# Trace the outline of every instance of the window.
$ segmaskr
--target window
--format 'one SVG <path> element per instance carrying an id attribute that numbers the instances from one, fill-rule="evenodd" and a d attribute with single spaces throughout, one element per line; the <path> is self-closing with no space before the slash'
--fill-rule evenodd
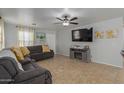
<path id="1" fill-rule="evenodd" d="M 19 38 L 18 36 L 19 40 L 19 46 L 29 46 L 34 44 L 34 29 L 32 28 L 28 28 L 18 27 Z"/>
<path id="2" fill-rule="evenodd" d="M 0 19 L 0 50 L 4 48 L 5 47 L 4 44 L 4 23 L 2 19 Z"/>

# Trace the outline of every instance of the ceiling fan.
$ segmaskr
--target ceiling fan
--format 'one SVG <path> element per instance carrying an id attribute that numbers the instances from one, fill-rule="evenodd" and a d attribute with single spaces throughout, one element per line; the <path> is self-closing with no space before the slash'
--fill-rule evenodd
<path id="1" fill-rule="evenodd" d="M 62 24 L 64 26 L 69 26 L 70 24 L 77 25 L 79 24 L 77 22 L 73 22 L 73 21 L 78 19 L 78 17 L 68 18 L 70 17 L 66 15 L 64 16 L 63 17 L 63 18 L 56 17 L 56 20 L 57 18 L 60 22 L 61 21 L 63 22 L 54 23 L 57 24 Z"/>

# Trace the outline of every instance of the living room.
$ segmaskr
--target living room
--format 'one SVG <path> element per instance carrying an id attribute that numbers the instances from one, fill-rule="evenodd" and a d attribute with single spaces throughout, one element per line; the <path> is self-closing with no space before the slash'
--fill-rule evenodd
<path id="1" fill-rule="evenodd" d="M 124 9 L 113 9 L 109 8 L 105 9 L 97 8 L 1 8 L 0 13 L 1 19 L 0 17 L 1 37 L 1 50 L 0 54 L 1 60 L 0 58 L 1 64 L 1 78 L 0 83 L 10 83 L 23 84 L 21 83 L 32 84 L 45 83 L 52 84 L 50 83 L 57 84 L 101 84 L 105 83 L 107 84 L 124 83 L 124 79 L 123 58 L 123 51 L 124 43 L 123 20 L 124 12 L 123 14 Z M 15 64 L 19 64 L 15 67 L 23 72 L 17 71 L 16 74 L 12 71 L 14 67 L 11 67 L 13 59 L 14 58 Z M 6 70 L 7 69 L 3 70 L 3 64 L 8 69 L 7 71 L 12 74 L 12 77 L 8 76 Z M 5 63 L 3 60 L 10 61 L 10 64 Z M 86 33 L 88 32 L 91 34 L 90 39 L 86 39 L 90 35 Z M 14 53 L 12 54 L 10 53 L 10 49 Z M 83 34 L 85 34 L 85 38 L 82 37 Z M 99 75 L 102 77 L 98 79 Z M 19 55 L 21 50 L 21 56 Z M 7 58 L 5 57 L 12 57 L 12 58 Z M 16 63 L 15 61 L 20 61 Z M 41 73 L 43 74 L 41 77 Z"/>
<path id="2" fill-rule="evenodd" d="M 107 0 L 44 0 L 2 0 L 0 4 L 0 68 L 0 92 L 7 93 L 11 92 L 14 93 L 26 93 L 24 92 L 31 93 L 62 93 L 86 93 L 123 93 L 124 91 L 123 87 L 124 81 L 124 69 L 123 65 L 124 59 L 123 60 L 124 54 L 124 35 L 123 31 L 124 23 L 124 15 L 123 0 L 113 0 L 115 1 Z"/>

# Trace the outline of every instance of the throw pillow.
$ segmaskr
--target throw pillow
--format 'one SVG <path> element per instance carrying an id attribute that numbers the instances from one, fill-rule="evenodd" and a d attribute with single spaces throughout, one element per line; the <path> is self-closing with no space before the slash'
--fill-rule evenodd
<path id="1" fill-rule="evenodd" d="M 21 51 L 24 57 L 25 56 L 26 56 L 30 54 L 30 52 L 27 47 L 20 47 Z"/>
<path id="2" fill-rule="evenodd" d="M 14 52 L 14 53 L 16 56 L 18 60 L 19 61 L 24 60 L 24 57 L 20 49 L 21 48 L 14 47 L 10 49 Z"/>
<path id="3" fill-rule="evenodd" d="M 43 52 L 50 52 L 50 50 L 48 46 L 49 45 L 42 45 L 42 48 Z"/>

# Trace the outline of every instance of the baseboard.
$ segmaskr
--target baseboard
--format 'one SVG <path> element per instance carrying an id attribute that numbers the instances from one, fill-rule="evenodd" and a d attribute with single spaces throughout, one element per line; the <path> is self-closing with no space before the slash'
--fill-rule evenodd
<path id="1" fill-rule="evenodd" d="M 101 62 L 91 59 L 93 63 L 97 63 L 107 65 L 116 67 L 121 68 L 123 68 L 123 66 L 119 66 L 111 64 L 109 64 L 105 62 Z M 65 56 L 69 57 L 69 55 L 61 54 L 62 53 L 57 53 L 55 54 Z"/>
<path id="2" fill-rule="evenodd" d="M 94 60 L 92 61 L 95 63 L 97 63 L 107 65 L 116 67 L 121 68 L 123 68 L 123 66 L 119 66 L 111 64 L 105 62 L 101 62 Z"/>
<path id="3" fill-rule="evenodd" d="M 55 54 L 65 56 L 69 57 L 69 55 L 61 54 L 62 53 L 57 53 Z"/>

